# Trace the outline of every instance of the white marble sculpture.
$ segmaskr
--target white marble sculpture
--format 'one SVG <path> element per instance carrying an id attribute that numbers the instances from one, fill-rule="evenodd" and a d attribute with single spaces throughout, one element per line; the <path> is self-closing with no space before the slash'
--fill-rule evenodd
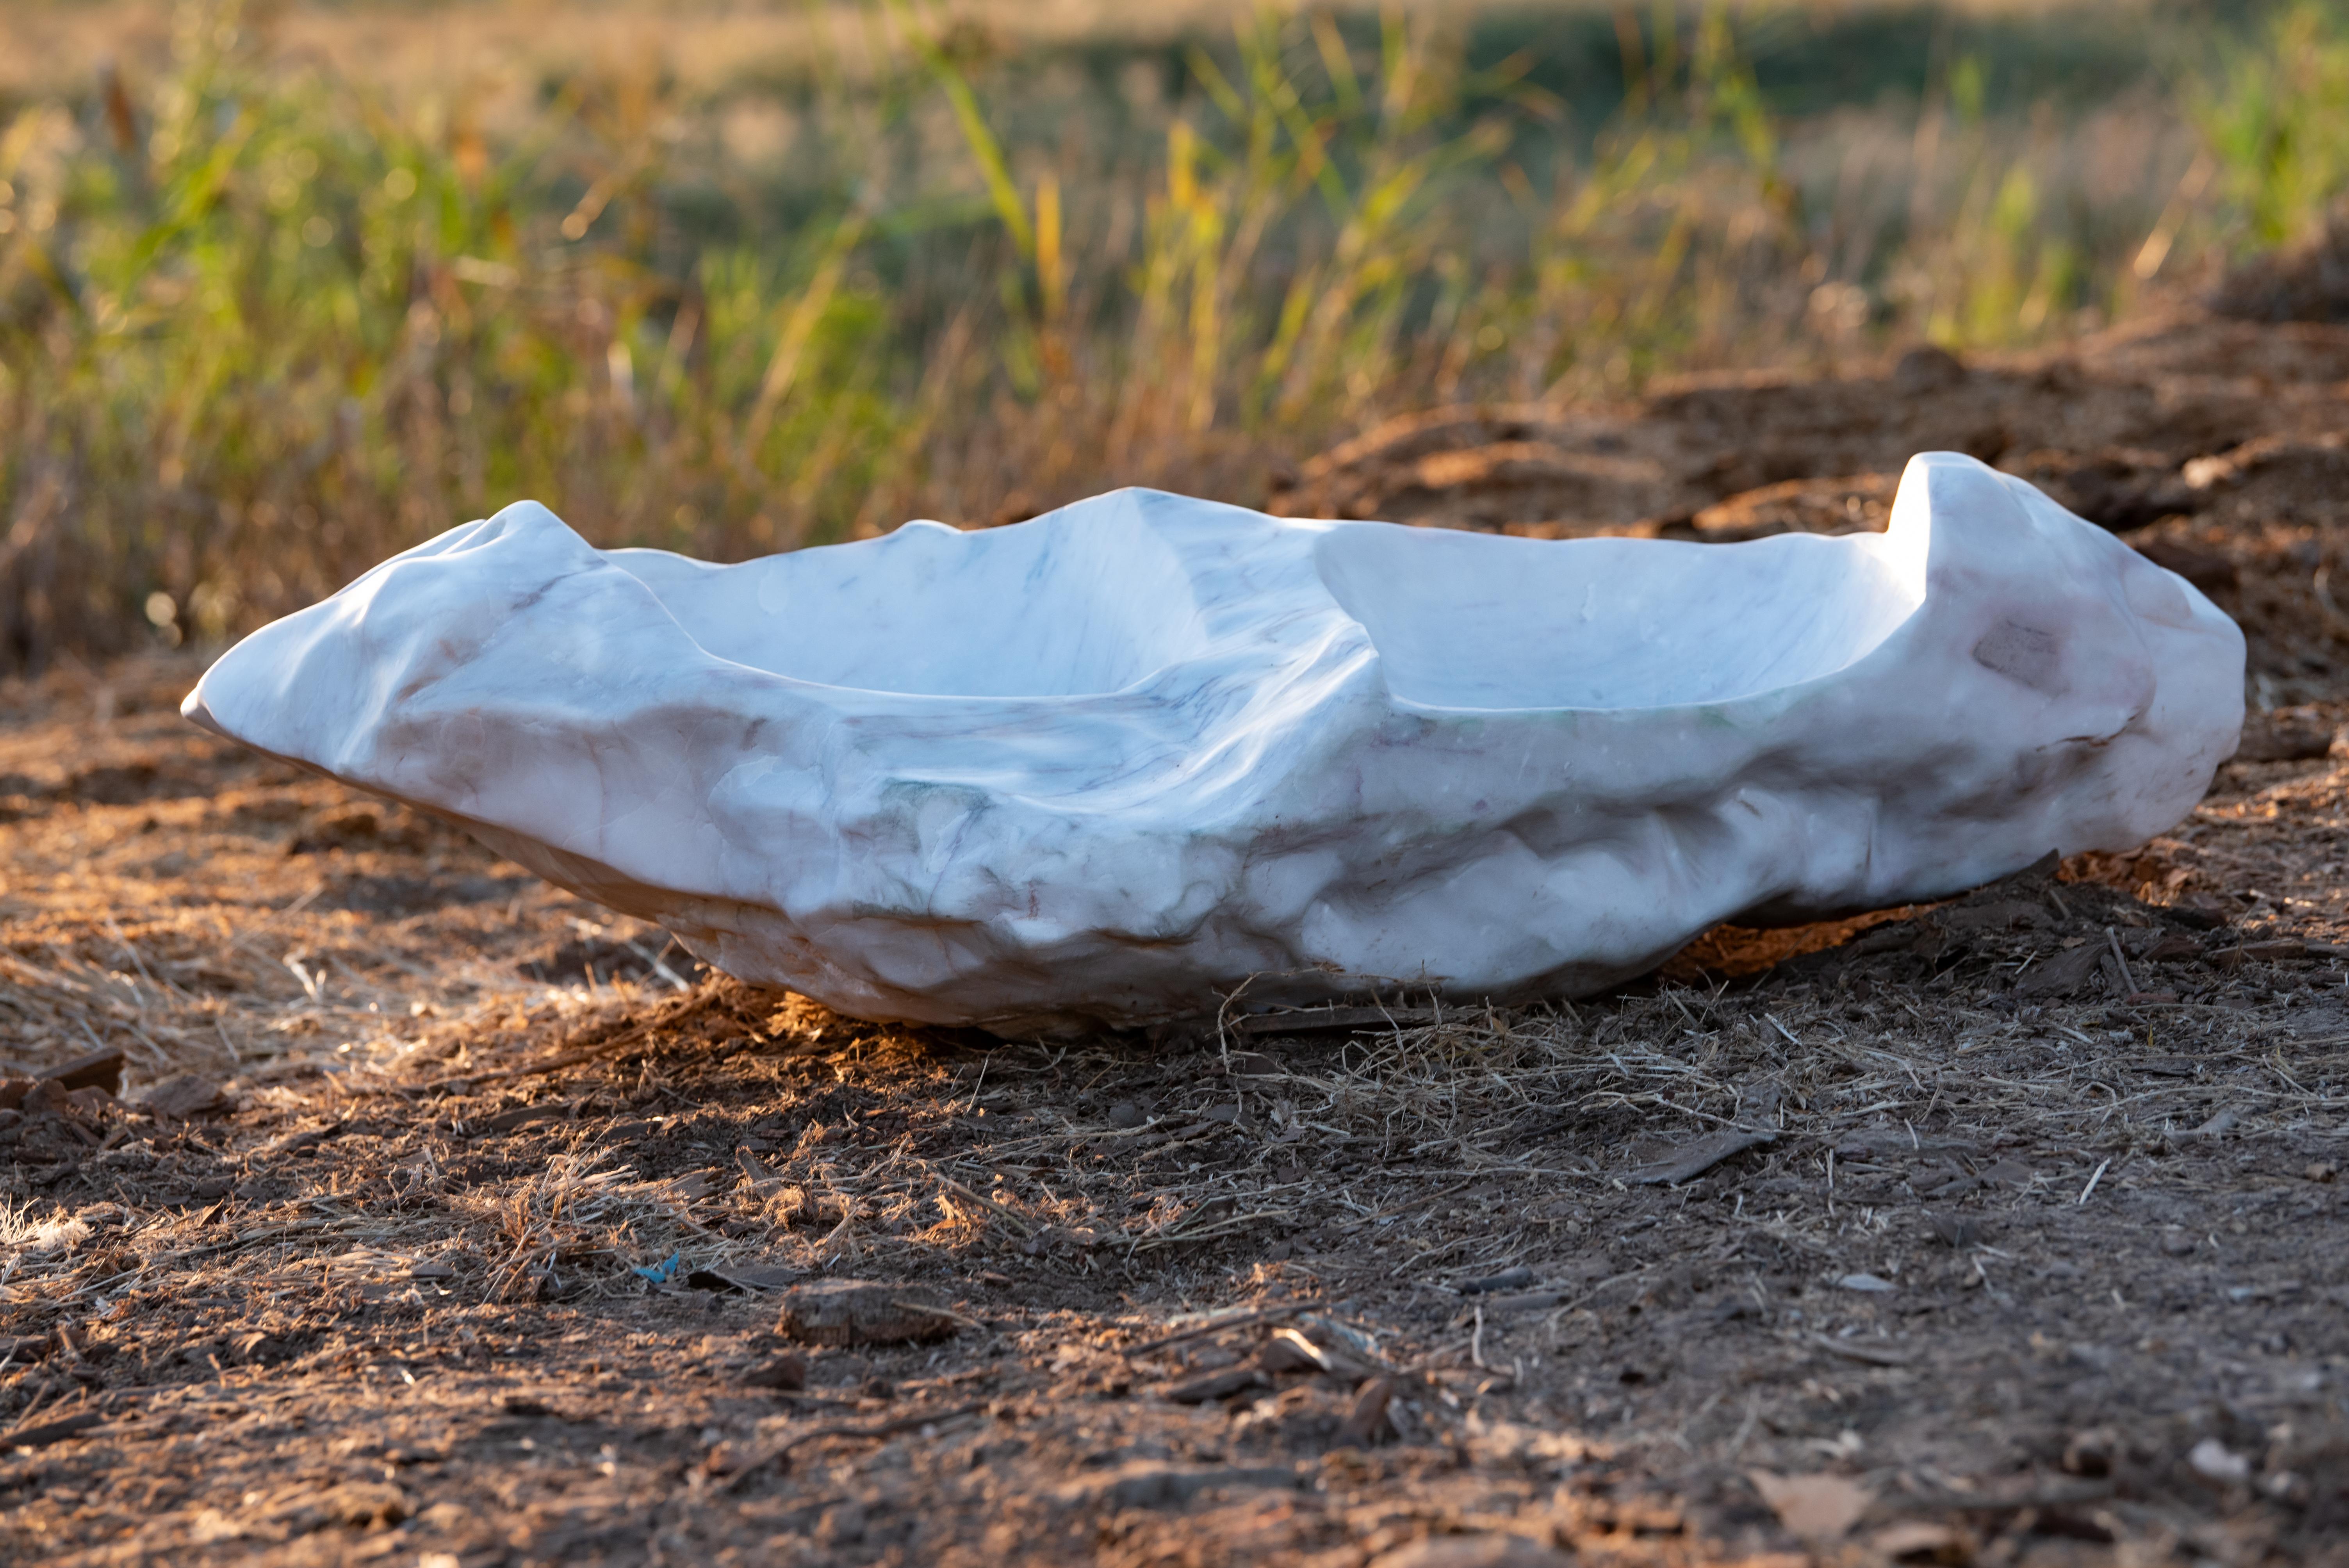
<path id="1" fill-rule="evenodd" d="M 212 666 L 183 711 L 222 735 L 454 820 L 541 876 L 662 925 L 716 967 L 866 1016 L 1041 1031 L 1197 1016 L 1247 981 L 1247 1006 L 1410 989 L 1464 999 L 1582 994 L 1640 973 L 1721 919 L 1783 919 L 1896 904 L 1962 890 L 2058 851 L 2131 848 L 2185 816 L 2238 740 L 2245 645 L 2239 630 L 2192 587 L 2019 481 L 1956 454 L 1923 454 L 1908 467 L 1887 533 L 1716 545 L 1621 539 L 1541 542 L 1353 521 L 1295 521 L 1154 491 L 1124 490 L 988 532 L 916 521 L 884 538 L 719 567 L 654 551 L 595 551 L 543 507 L 521 502 L 386 562 L 326 602 L 260 630 Z"/>

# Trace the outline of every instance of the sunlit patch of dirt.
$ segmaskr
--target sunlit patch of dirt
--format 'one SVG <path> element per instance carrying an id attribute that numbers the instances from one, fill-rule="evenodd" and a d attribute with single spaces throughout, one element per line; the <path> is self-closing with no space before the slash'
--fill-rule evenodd
<path id="1" fill-rule="evenodd" d="M 1905 907 L 1831 921 L 1777 927 L 1753 927 L 1724 923 L 1714 927 L 1680 951 L 1659 970 L 1660 977 L 1682 985 L 1701 985 L 1708 979 L 1741 979 L 1758 975 L 1797 956 L 1843 945 L 1866 930 L 1914 914 L 1914 908 Z"/>

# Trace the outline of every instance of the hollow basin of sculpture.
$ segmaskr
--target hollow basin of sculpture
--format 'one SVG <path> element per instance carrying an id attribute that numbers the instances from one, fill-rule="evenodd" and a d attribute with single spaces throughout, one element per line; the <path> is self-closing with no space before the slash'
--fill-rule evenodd
<path id="1" fill-rule="evenodd" d="M 539 875 L 667 927 L 709 964 L 867 1017 L 978 1025 L 1009 1033 L 1153 1023 L 1242 1005 L 1299 1004 L 1402 988 L 1468 1000 L 1579 994 L 1635 975 L 1718 920 L 1799 918 L 1939 896 L 2016 870 L 2047 852 L 2130 848 L 2184 817 L 2234 746 L 2241 717 L 2242 637 L 2196 590 L 2021 482 L 1955 454 L 1922 454 L 1909 466 L 1886 533 L 1715 545 L 1621 539 L 1544 542 L 1345 521 L 1298 521 L 1154 491 L 1122 490 L 993 531 L 912 523 L 884 538 L 718 567 L 653 551 L 595 551 L 543 508 L 522 502 L 386 562 L 327 601 L 256 632 L 209 670 L 184 711 L 225 736 L 456 820 Z"/>

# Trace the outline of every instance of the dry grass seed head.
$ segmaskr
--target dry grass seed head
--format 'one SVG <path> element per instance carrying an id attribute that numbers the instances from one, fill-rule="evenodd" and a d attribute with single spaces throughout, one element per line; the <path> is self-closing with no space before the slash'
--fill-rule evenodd
<path id="1" fill-rule="evenodd" d="M 80 1217 L 62 1212 L 37 1214 L 28 1200 L 22 1202 L 0 1202 L 0 1252 L 6 1253 L 11 1264 L 43 1262 L 73 1249 L 90 1236 L 90 1228 Z"/>

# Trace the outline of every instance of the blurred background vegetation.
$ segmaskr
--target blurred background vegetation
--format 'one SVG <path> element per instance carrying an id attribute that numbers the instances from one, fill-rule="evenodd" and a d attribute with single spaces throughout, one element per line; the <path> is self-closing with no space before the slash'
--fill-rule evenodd
<path id="1" fill-rule="evenodd" d="M 2209 284 L 2228 260 L 2318 234 L 2349 171 L 2349 20 L 2336 5 L 1470 5 L 1255 8 L 1191 0 L 1138 8 L 823 0 L 698 10 L 689 5 L 127 4 L 16 0 L 0 32 L 0 670 L 237 632 L 313 600 L 388 552 L 524 495 L 542 499 L 596 543 L 653 543 L 723 560 L 883 530 L 910 516 L 1003 521 L 1122 482 L 1260 502 L 1271 474 L 1383 415 L 1449 400 L 1623 397 L 1666 373 L 1755 366 L 1827 369 L 1924 339 L 1961 350 L 2020 346 L 2093 329 Z"/>

